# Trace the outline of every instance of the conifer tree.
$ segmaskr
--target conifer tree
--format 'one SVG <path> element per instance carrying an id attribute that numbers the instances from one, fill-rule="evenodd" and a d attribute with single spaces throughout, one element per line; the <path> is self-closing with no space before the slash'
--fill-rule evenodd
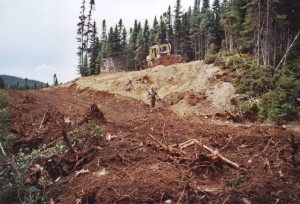
<path id="1" fill-rule="evenodd" d="M 78 67 L 78 71 L 81 76 L 84 76 L 83 69 L 84 53 L 86 49 L 87 46 L 84 37 L 85 31 L 86 33 L 85 26 L 86 18 L 87 18 L 85 14 L 85 0 L 83 0 L 82 3 L 79 19 L 80 20 L 78 24 L 77 25 L 78 29 L 77 30 L 77 35 L 78 37 L 76 38 L 78 43 L 79 43 L 78 50 L 77 54 L 79 58 L 78 63 L 79 61 Z"/>
<path id="2" fill-rule="evenodd" d="M 212 27 L 213 19 L 213 15 L 209 8 L 209 0 L 203 0 L 202 9 L 201 8 L 200 19 L 200 34 L 201 32 L 200 39 L 200 59 L 204 59 L 205 56 L 208 50 L 208 49 L 213 37 L 212 33 L 213 31 L 212 32 L 213 25 Z"/>
<path id="3" fill-rule="evenodd" d="M 161 17 L 160 15 L 160 20 L 158 28 L 158 31 L 155 38 L 155 42 L 158 44 L 165 44 L 167 40 L 167 30 L 165 22 L 162 15 Z"/>
<path id="4" fill-rule="evenodd" d="M 107 39 L 107 29 L 106 22 L 104 19 L 102 22 L 102 31 L 100 39 L 100 49 L 99 58 L 98 60 L 100 64 L 101 59 L 106 58 L 107 56 L 107 48 L 108 44 Z"/>
<path id="5" fill-rule="evenodd" d="M 127 31 L 125 27 L 123 27 L 121 35 L 121 54 L 120 58 L 122 66 L 123 67 L 127 70 L 128 69 L 127 58 L 128 51 L 127 48 Z"/>
<path id="6" fill-rule="evenodd" d="M 114 44 L 113 46 L 114 40 L 114 32 L 113 27 L 110 27 L 108 34 L 106 46 L 106 57 L 112 57 L 113 53 L 113 48 Z"/>
<path id="7" fill-rule="evenodd" d="M 91 51 L 90 48 L 90 35 L 91 35 L 93 31 L 92 29 L 93 25 L 91 21 L 92 21 L 92 12 L 95 8 L 95 0 L 90 0 L 89 4 L 90 8 L 89 6 L 89 11 L 87 17 L 86 25 L 84 26 L 86 26 L 86 30 L 84 34 L 85 35 L 85 39 L 86 49 L 87 55 L 89 55 Z"/>
<path id="8" fill-rule="evenodd" d="M 132 32 L 130 38 L 130 45 L 129 45 L 133 51 L 135 51 L 137 47 L 136 46 L 137 41 L 137 37 L 139 30 L 138 22 L 139 21 L 135 20 L 133 30 L 132 28 Z"/>
<path id="9" fill-rule="evenodd" d="M 200 0 L 194 0 L 193 13 L 192 11 L 191 28 L 190 33 L 191 41 L 191 45 L 193 50 L 194 56 L 194 60 L 199 60 L 200 58 Z"/>
<path id="10" fill-rule="evenodd" d="M 5 89 L 5 85 L 4 81 L 0 75 L 0 89 Z"/>
<path id="11" fill-rule="evenodd" d="M 220 15 L 221 9 L 220 4 L 220 0 L 214 0 L 212 7 L 213 11 L 214 18 L 213 25 L 213 43 L 215 44 L 216 48 L 216 52 L 220 50 L 221 46 L 221 44 L 223 36 L 221 27 L 220 22 Z"/>
<path id="12" fill-rule="evenodd" d="M 181 26 L 182 10 L 181 0 L 176 0 L 176 3 L 174 13 L 175 13 L 174 20 L 174 53 L 176 54 L 180 54 L 179 51 L 180 51 L 179 49 L 181 34 Z"/>
<path id="13" fill-rule="evenodd" d="M 156 40 L 155 39 L 157 35 L 158 31 L 158 26 L 159 28 L 158 22 L 156 16 L 155 16 L 153 21 L 153 25 L 151 29 L 150 28 L 150 32 L 149 45 L 151 46 L 157 44 Z"/>
<path id="14" fill-rule="evenodd" d="M 93 27 L 92 31 L 93 30 L 92 34 L 90 38 L 91 45 L 90 46 L 89 66 L 89 75 L 95 75 L 97 71 L 96 70 L 100 68 L 98 66 L 97 68 L 96 61 L 99 54 L 100 46 L 99 38 L 97 36 L 98 33 L 96 23 L 94 20 Z"/>
<path id="15" fill-rule="evenodd" d="M 137 68 L 140 70 L 143 70 L 141 69 L 145 68 L 145 59 L 146 57 L 144 45 L 143 32 L 143 31 L 141 28 L 140 30 L 137 37 L 137 48 L 135 52 L 135 58 L 134 58 L 137 63 L 135 64 L 137 64 Z"/>
<path id="16" fill-rule="evenodd" d="M 150 28 L 148 24 L 148 20 L 146 19 L 144 24 L 143 31 L 143 36 L 145 47 L 144 53 L 145 51 L 146 55 L 148 54 L 148 50 L 150 46 L 149 41 L 150 43 Z"/>
<path id="17" fill-rule="evenodd" d="M 119 58 L 122 53 L 120 52 L 122 51 L 121 48 L 122 48 L 121 41 L 122 41 L 121 36 L 121 29 L 120 31 L 117 24 L 114 29 L 113 40 L 113 55 L 111 55 L 117 58 Z"/>
<path id="18" fill-rule="evenodd" d="M 24 81 L 25 81 L 24 90 L 28 90 L 29 88 L 27 76 Z"/>
<path id="19" fill-rule="evenodd" d="M 184 13 L 182 17 L 182 30 L 181 28 L 182 35 L 180 43 L 180 52 L 183 59 L 185 59 L 185 61 L 189 61 L 193 59 L 193 51 L 191 46 L 190 31 L 191 30 L 190 26 L 192 15 L 191 8 L 190 6 L 188 12 Z"/>
<path id="20" fill-rule="evenodd" d="M 88 56 L 86 52 L 85 54 L 83 64 L 83 75 L 81 76 L 88 76 L 89 72 L 89 71 L 88 68 L 89 70 L 88 63 Z"/>
<path id="21" fill-rule="evenodd" d="M 53 86 L 58 86 L 59 85 L 58 80 L 56 74 L 54 74 L 53 79 Z"/>
<path id="22" fill-rule="evenodd" d="M 168 10 L 165 16 L 166 18 L 167 33 L 167 37 L 166 41 L 171 44 L 171 52 L 174 53 L 174 46 L 173 48 L 174 42 L 174 35 L 173 31 L 172 18 L 171 6 L 169 4 Z"/>

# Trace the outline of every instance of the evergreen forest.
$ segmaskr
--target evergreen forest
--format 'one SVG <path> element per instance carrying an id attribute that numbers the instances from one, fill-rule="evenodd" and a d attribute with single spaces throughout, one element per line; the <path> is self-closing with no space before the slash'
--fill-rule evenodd
<path id="1" fill-rule="evenodd" d="M 168 7 L 160 16 L 154 16 L 152 26 L 147 19 L 144 23 L 136 20 L 128 31 L 121 18 L 116 26 L 108 28 L 105 19 L 100 22 L 100 29 L 98 29 L 96 20 L 93 20 L 92 14 L 95 9 L 95 0 L 87 1 L 83 0 L 80 13 L 77 32 L 78 50 L 77 54 L 79 59 L 78 70 L 81 76 L 86 76 L 99 74 L 100 61 L 105 58 L 113 58 L 116 65 L 127 71 L 135 71 L 147 68 L 146 58 L 150 45 L 170 43 L 172 47 L 172 53 L 180 55 L 187 62 L 197 60 L 203 60 L 207 63 L 214 63 L 235 73 L 234 83 L 238 93 L 248 93 L 252 97 L 261 99 L 259 104 L 256 99 L 247 104 L 241 103 L 240 108 L 251 112 L 258 112 L 264 118 L 273 120 L 282 115 L 288 119 L 294 119 L 299 117 L 300 89 L 300 39 L 299 35 L 300 29 L 300 1 L 296 0 L 212 0 L 195 0 L 186 12 L 182 9 L 181 0 L 176 0 L 176 4 Z"/>

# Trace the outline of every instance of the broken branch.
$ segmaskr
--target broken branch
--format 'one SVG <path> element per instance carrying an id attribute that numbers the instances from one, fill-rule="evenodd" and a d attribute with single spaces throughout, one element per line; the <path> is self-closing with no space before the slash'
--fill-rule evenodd
<path id="1" fill-rule="evenodd" d="M 150 134 L 147 135 L 151 138 L 162 147 L 163 147 L 164 150 L 168 151 L 172 154 L 186 154 L 184 151 L 180 150 L 164 144 L 158 140 L 153 136 Z"/>
<path id="2" fill-rule="evenodd" d="M 6 157 L 6 154 L 2 146 L 1 141 L 0 143 L 0 148 L 4 156 L 5 155 Z"/>
<path id="3" fill-rule="evenodd" d="M 39 127 L 40 130 L 45 123 L 48 115 L 48 113 L 47 111 L 44 115 L 44 116 Z"/>
<path id="4" fill-rule="evenodd" d="M 179 145 L 180 148 L 182 149 L 192 145 L 196 144 L 204 148 L 209 151 L 209 152 L 213 154 L 213 156 L 216 156 L 225 162 L 238 169 L 239 169 L 240 165 L 236 163 L 233 162 L 220 154 L 218 150 L 214 150 L 211 148 L 203 144 L 199 141 L 195 139 L 190 139 L 192 140 L 189 140 Z"/>

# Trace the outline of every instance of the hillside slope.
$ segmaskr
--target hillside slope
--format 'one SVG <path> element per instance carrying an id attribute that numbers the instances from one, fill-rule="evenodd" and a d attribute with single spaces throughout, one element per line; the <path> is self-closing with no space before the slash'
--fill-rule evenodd
<path id="1" fill-rule="evenodd" d="M 18 77 L 6 75 L 0 75 L 4 82 L 6 86 L 6 87 L 10 87 L 10 85 L 15 85 L 15 84 L 19 83 L 19 87 L 24 86 L 25 84 L 25 79 Z M 38 87 L 39 86 L 42 84 L 43 86 L 47 85 L 45 83 L 35 80 L 28 79 L 28 86 L 33 87 L 34 87 L 35 83 Z"/>
<path id="2" fill-rule="evenodd" d="M 152 86 L 156 87 L 158 94 L 161 99 L 158 104 L 158 106 L 170 106 L 170 109 L 182 116 L 201 115 L 211 115 L 235 108 L 229 103 L 234 95 L 234 89 L 231 83 L 216 79 L 217 75 L 222 75 L 222 70 L 218 67 L 211 65 L 204 64 L 203 61 L 195 61 L 195 62 L 172 65 L 167 67 L 159 66 L 153 68 L 140 71 L 132 72 L 102 73 L 100 75 L 88 77 L 80 78 L 65 85 L 68 86 L 76 85 L 77 89 L 90 89 L 100 91 L 105 91 L 111 93 L 134 98 L 149 103 L 147 100 L 147 90 Z"/>

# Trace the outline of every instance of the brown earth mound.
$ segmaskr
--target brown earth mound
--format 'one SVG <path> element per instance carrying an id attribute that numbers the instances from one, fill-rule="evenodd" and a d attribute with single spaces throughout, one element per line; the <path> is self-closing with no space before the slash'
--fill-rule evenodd
<path id="1" fill-rule="evenodd" d="M 180 55 L 169 55 L 162 57 L 158 59 L 156 59 L 151 67 L 154 67 L 159 65 L 168 66 L 173 64 L 184 63 L 184 61 Z"/>

